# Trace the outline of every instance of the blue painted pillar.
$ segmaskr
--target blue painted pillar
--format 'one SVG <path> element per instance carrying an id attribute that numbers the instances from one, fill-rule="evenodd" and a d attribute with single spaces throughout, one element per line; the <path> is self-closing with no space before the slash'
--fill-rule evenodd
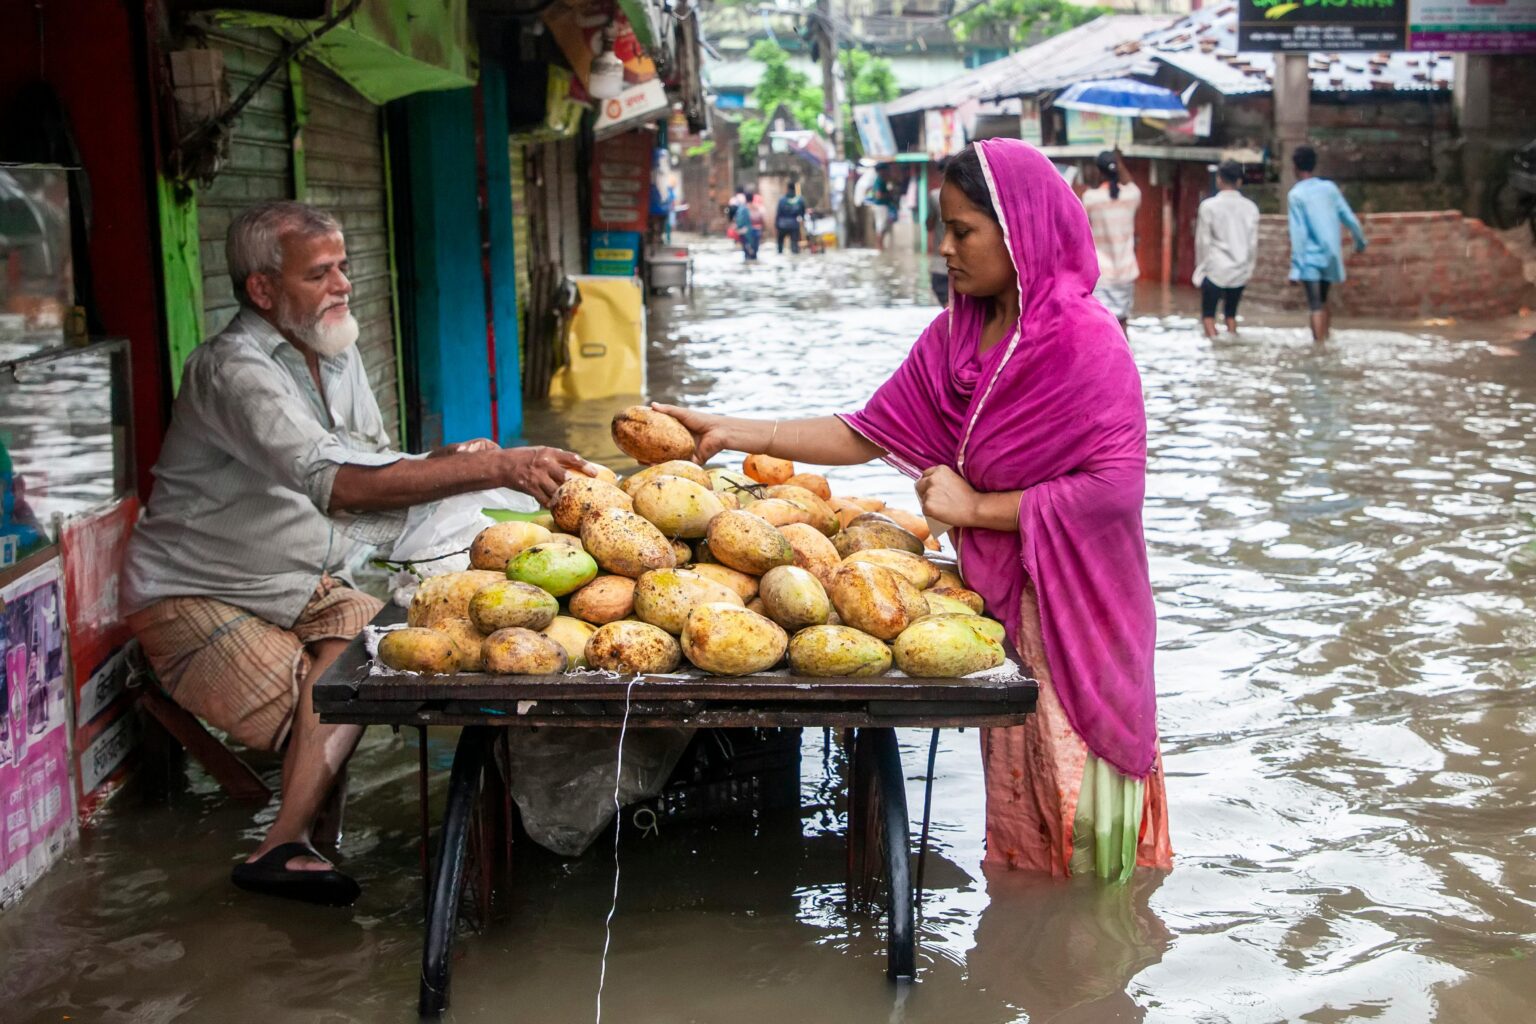
<path id="1" fill-rule="evenodd" d="M 486 295 L 480 248 L 481 227 L 478 207 L 474 95 L 471 89 L 416 94 L 404 99 L 408 129 L 409 200 L 414 322 L 405 326 L 415 335 L 415 366 L 401 370 L 417 374 L 421 441 L 425 448 L 491 435 L 491 404 L 488 380 Z"/>
<path id="2" fill-rule="evenodd" d="M 501 64 L 486 59 L 481 66 L 482 113 L 488 220 L 489 313 L 494 332 L 494 397 L 497 405 L 498 441 L 505 446 L 518 441 L 522 437 L 523 419 L 514 242 L 506 74 Z"/>

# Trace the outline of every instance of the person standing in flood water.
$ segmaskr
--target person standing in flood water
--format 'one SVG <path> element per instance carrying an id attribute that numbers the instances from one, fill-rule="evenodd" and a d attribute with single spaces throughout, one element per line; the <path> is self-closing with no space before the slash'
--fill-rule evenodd
<path id="1" fill-rule="evenodd" d="M 1227 332 L 1234 334 L 1237 330 L 1236 314 L 1243 290 L 1251 277 L 1256 261 L 1260 212 L 1256 204 L 1241 194 L 1240 187 L 1243 176 L 1242 164 L 1228 159 L 1217 168 L 1218 192 L 1202 201 L 1197 214 L 1195 285 L 1201 289 L 1202 326 L 1208 339 L 1217 337 L 1215 320 L 1218 304 L 1222 306 Z"/>
<path id="2" fill-rule="evenodd" d="M 1141 517 L 1146 465 L 1146 422 L 1140 380 L 1123 333 L 1092 292 L 1100 269 L 1085 211 L 1054 167 L 1038 150 L 1016 139 L 973 143 L 953 159 L 941 191 L 945 255 L 952 285 L 950 306 L 929 325 L 899 369 L 857 413 L 781 422 L 724 417 L 658 404 L 693 432 L 701 460 L 727 448 L 824 465 L 851 465 L 881 457 L 914 479 L 925 515 L 953 526 L 962 575 L 999 619 L 1041 685 L 1037 712 L 1025 726 L 983 730 L 988 862 L 1058 875 L 1088 874 L 1125 880 L 1136 866 L 1171 869 L 1172 857 L 1155 714 L 1155 617 Z"/>
<path id="3" fill-rule="evenodd" d="M 1098 281 L 1093 294 L 1117 319 L 1124 334 L 1133 307 L 1136 282 L 1140 274 L 1135 248 L 1135 220 L 1141 199 L 1139 187 L 1125 175 L 1115 152 L 1103 151 L 1094 162 L 1102 183 L 1082 194 L 1082 205 L 1086 212 L 1098 263 Z"/>
<path id="4" fill-rule="evenodd" d="M 1330 285 L 1346 280 L 1340 226 L 1347 228 L 1353 236 L 1356 253 L 1365 252 L 1367 242 L 1360 224 L 1343 195 L 1332 181 L 1315 176 L 1317 155 L 1313 147 L 1302 145 L 1293 152 L 1292 160 L 1299 179 L 1287 195 L 1288 222 L 1292 253 L 1289 281 L 1303 285 L 1308 305 L 1311 331 L 1315 344 L 1324 344 L 1329 334 L 1332 317 L 1327 307 Z"/>

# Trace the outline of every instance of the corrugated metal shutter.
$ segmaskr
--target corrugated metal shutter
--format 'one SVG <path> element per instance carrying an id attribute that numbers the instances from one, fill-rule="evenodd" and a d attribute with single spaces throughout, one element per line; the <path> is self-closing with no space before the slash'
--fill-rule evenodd
<path id="1" fill-rule="evenodd" d="M 289 130 L 288 76 L 280 74 L 269 80 L 244 109 L 234 127 L 228 159 L 211 185 L 201 190 L 198 197 L 198 222 L 204 290 L 204 338 L 213 336 L 226 326 L 238 308 L 229 278 L 224 245 L 231 218 L 255 202 L 292 197 L 292 154 Z M 241 95 L 250 82 L 280 53 L 281 42 L 271 33 L 220 27 L 209 43 L 223 53 L 230 97 Z"/>
<path id="2" fill-rule="evenodd" d="M 381 111 L 320 65 L 305 60 L 301 72 L 305 107 L 303 136 L 305 199 L 337 215 L 345 230 L 354 288 L 352 306 L 361 328 L 359 347 L 391 441 L 399 443 L 399 408 L 393 288 L 391 278 Z M 230 219 L 249 205 L 263 200 L 296 198 L 292 138 L 293 104 L 289 74 L 280 70 L 258 92 L 234 125 L 228 162 L 199 198 L 199 229 L 204 286 L 204 327 L 208 337 L 222 329 L 237 310 L 224 253 L 224 243 Z M 271 32 L 222 27 L 210 36 L 210 44 L 223 52 L 230 96 L 238 95 L 280 53 L 281 41 Z"/>
<path id="3" fill-rule="evenodd" d="M 380 110 L 323 67 L 306 60 L 302 65 L 302 77 L 308 112 L 304 141 L 308 201 L 333 213 L 343 224 L 351 267 L 352 307 L 361 329 L 358 346 L 391 440 L 398 445 L 400 415 L 393 290 L 390 270 L 387 196 Z"/>
<path id="4" fill-rule="evenodd" d="M 558 154 L 560 172 L 558 180 L 559 186 L 560 222 L 556 227 L 560 234 L 560 245 L 552 250 L 559 253 L 567 275 L 577 275 L 585 272 L 582 255 L 582 240 L 586 235 L 585 225 L 581 221 L 578 190 L 578 184 L 581 172 L 578 157 L 578 140 L 564 139 L 555 144 Z"/>
<path id="5" fill-rule="evenodd" d="M 526 178 L 525 145 L 513 142 L 509 145 L 510 165 L 510 181 L 515 278 L 519 327 L 520 365 L 526 365 L 527 314 L 530 283 L 531 251 L 529 247 L 530 237 L 529 190 Z"/>

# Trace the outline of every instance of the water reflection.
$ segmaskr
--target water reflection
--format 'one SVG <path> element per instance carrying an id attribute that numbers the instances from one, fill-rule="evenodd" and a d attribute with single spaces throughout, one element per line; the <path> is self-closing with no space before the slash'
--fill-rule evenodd
<path id="1" fill-rule="evenodd" d="M 1458 337 L 1366 325 L 1343 330 L 1320 352 L 1296 322 L 1251 320 L 1238 338 L 1205 342 L 1193 317 L 1177 310 L 1136 318 L 1130 333 L 1147 392 L 1151 456 L 1146 519 L 1159 612 L 1160 713 L 1177 868 L 1121 889 L 981 872 L 982 794 L 977 733 L 944 732 L 939 750 L 928 895 L 919 929 L 922 980 L 902 993 L 884 982 L 882 937 L 870 918 L 843 914 L 838 765 L 813 729 L 804 738 L 802 817 L 672 832 L 625 846 L 604 1013 L 610 1020 L 968 1021 L 1520 1021 L 1536 999 L 1528 952 L 1536 938 L 1536 713 L 1529 700 L 1536 636 L 1530 554 L 1536 498 L 1536 352 L 1503 333 Z M 253 900 L 227 886 L 226 869 L 255 823 L 199 776 L 173 805 L 116 803 L 76 857 L 0 920 L 4 999 L 25 1020 L 229 1020 L 407 1020 L 414 1006 L 419 950 L 412 746 L 375 729 L 354 771 L 347 862 L 366 884 L 360 906 L 344 914 Z M 742 266 L 723 245 L 702 248 L 695 293 L 652 318 L 652 397 L 752 415 L 811 415 L 855 407 L 891 371 L 932 316 L 921 265 L 859 251 Z M 601 850 L 573 863 L 525 857 L 506 920 L 459 940 L 451 1021 L 591 1020 L 613 863 Z M 606 432 L 623 399 L 529 410 L 528 436 L 623 465 Z M 882 465 L 832 470 L 835 488 L 914 505 L 910 483 Z M 902 734 L 912 806 L 919 807 L 927 733 Z M 434 740 L 434 763 L 445 769 L 451 737 Z"/>

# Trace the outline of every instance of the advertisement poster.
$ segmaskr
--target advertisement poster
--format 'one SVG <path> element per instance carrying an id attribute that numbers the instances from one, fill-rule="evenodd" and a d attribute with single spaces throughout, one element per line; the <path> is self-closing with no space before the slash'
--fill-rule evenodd
<path id="1" fill-rule="evenodd" d="M 591 167 L 591 228 L 604 231 L 645 232 L 648 222 L 655 141 L 655 132 L 641 130 L 621 134 L 595 142 Z"/>
<path id="2" fill-rule="evenodd" d="M 131 637 L 118 608 L 118 588 L 123 555 L 140 507 L 136 498 L 128 497 L 95 514 L 73 518 L 64 524 L 61 537 L 74 712 L 75 795 L 80 819 L 85 820 L 128 772 L 129 758 L 137 740 L 137 724 L 126 689 L 128 666 L 123 647 Z"/>
<path id="3" fill-rule="evenodd" d="M 1417 51 L 1447 51 L 1490 54 L 1536 53 L 1536 0 L 1409 0 L 1408 14 L 1411 49 Z"/>
<path id="4" fill-rule="evenodd" d="M 924 111 L 924 130 L 926 150 L 930 157 L 937 159 L 954 155 L 964 148 L 967 140 L 957 110 L 950 108 Z"/>
<path id="5" fill-rule="evenodd" d="M 1407 49 L 1407 0 L 1239 0 L 1239 51 L 1299 52 L 1400 51 Z"/>
<path id="6" fill-rule="evenodd" d="M 864 157 L 879 161 L 894 159 L 897 150 L 890 124 L 882 104 L 855 105 L 853 113 L 856 128 Z"/>
<path id="7" fill-rule="evenodd" d="M 0 589 L 0 643 L 4 647 L 0 692 L 0 909 L 11 904 L 63 854 L 77 834 L 70 770 L 69 732 L 65 696 L 65 599 L 60 562 L 54 558 Z"/>

